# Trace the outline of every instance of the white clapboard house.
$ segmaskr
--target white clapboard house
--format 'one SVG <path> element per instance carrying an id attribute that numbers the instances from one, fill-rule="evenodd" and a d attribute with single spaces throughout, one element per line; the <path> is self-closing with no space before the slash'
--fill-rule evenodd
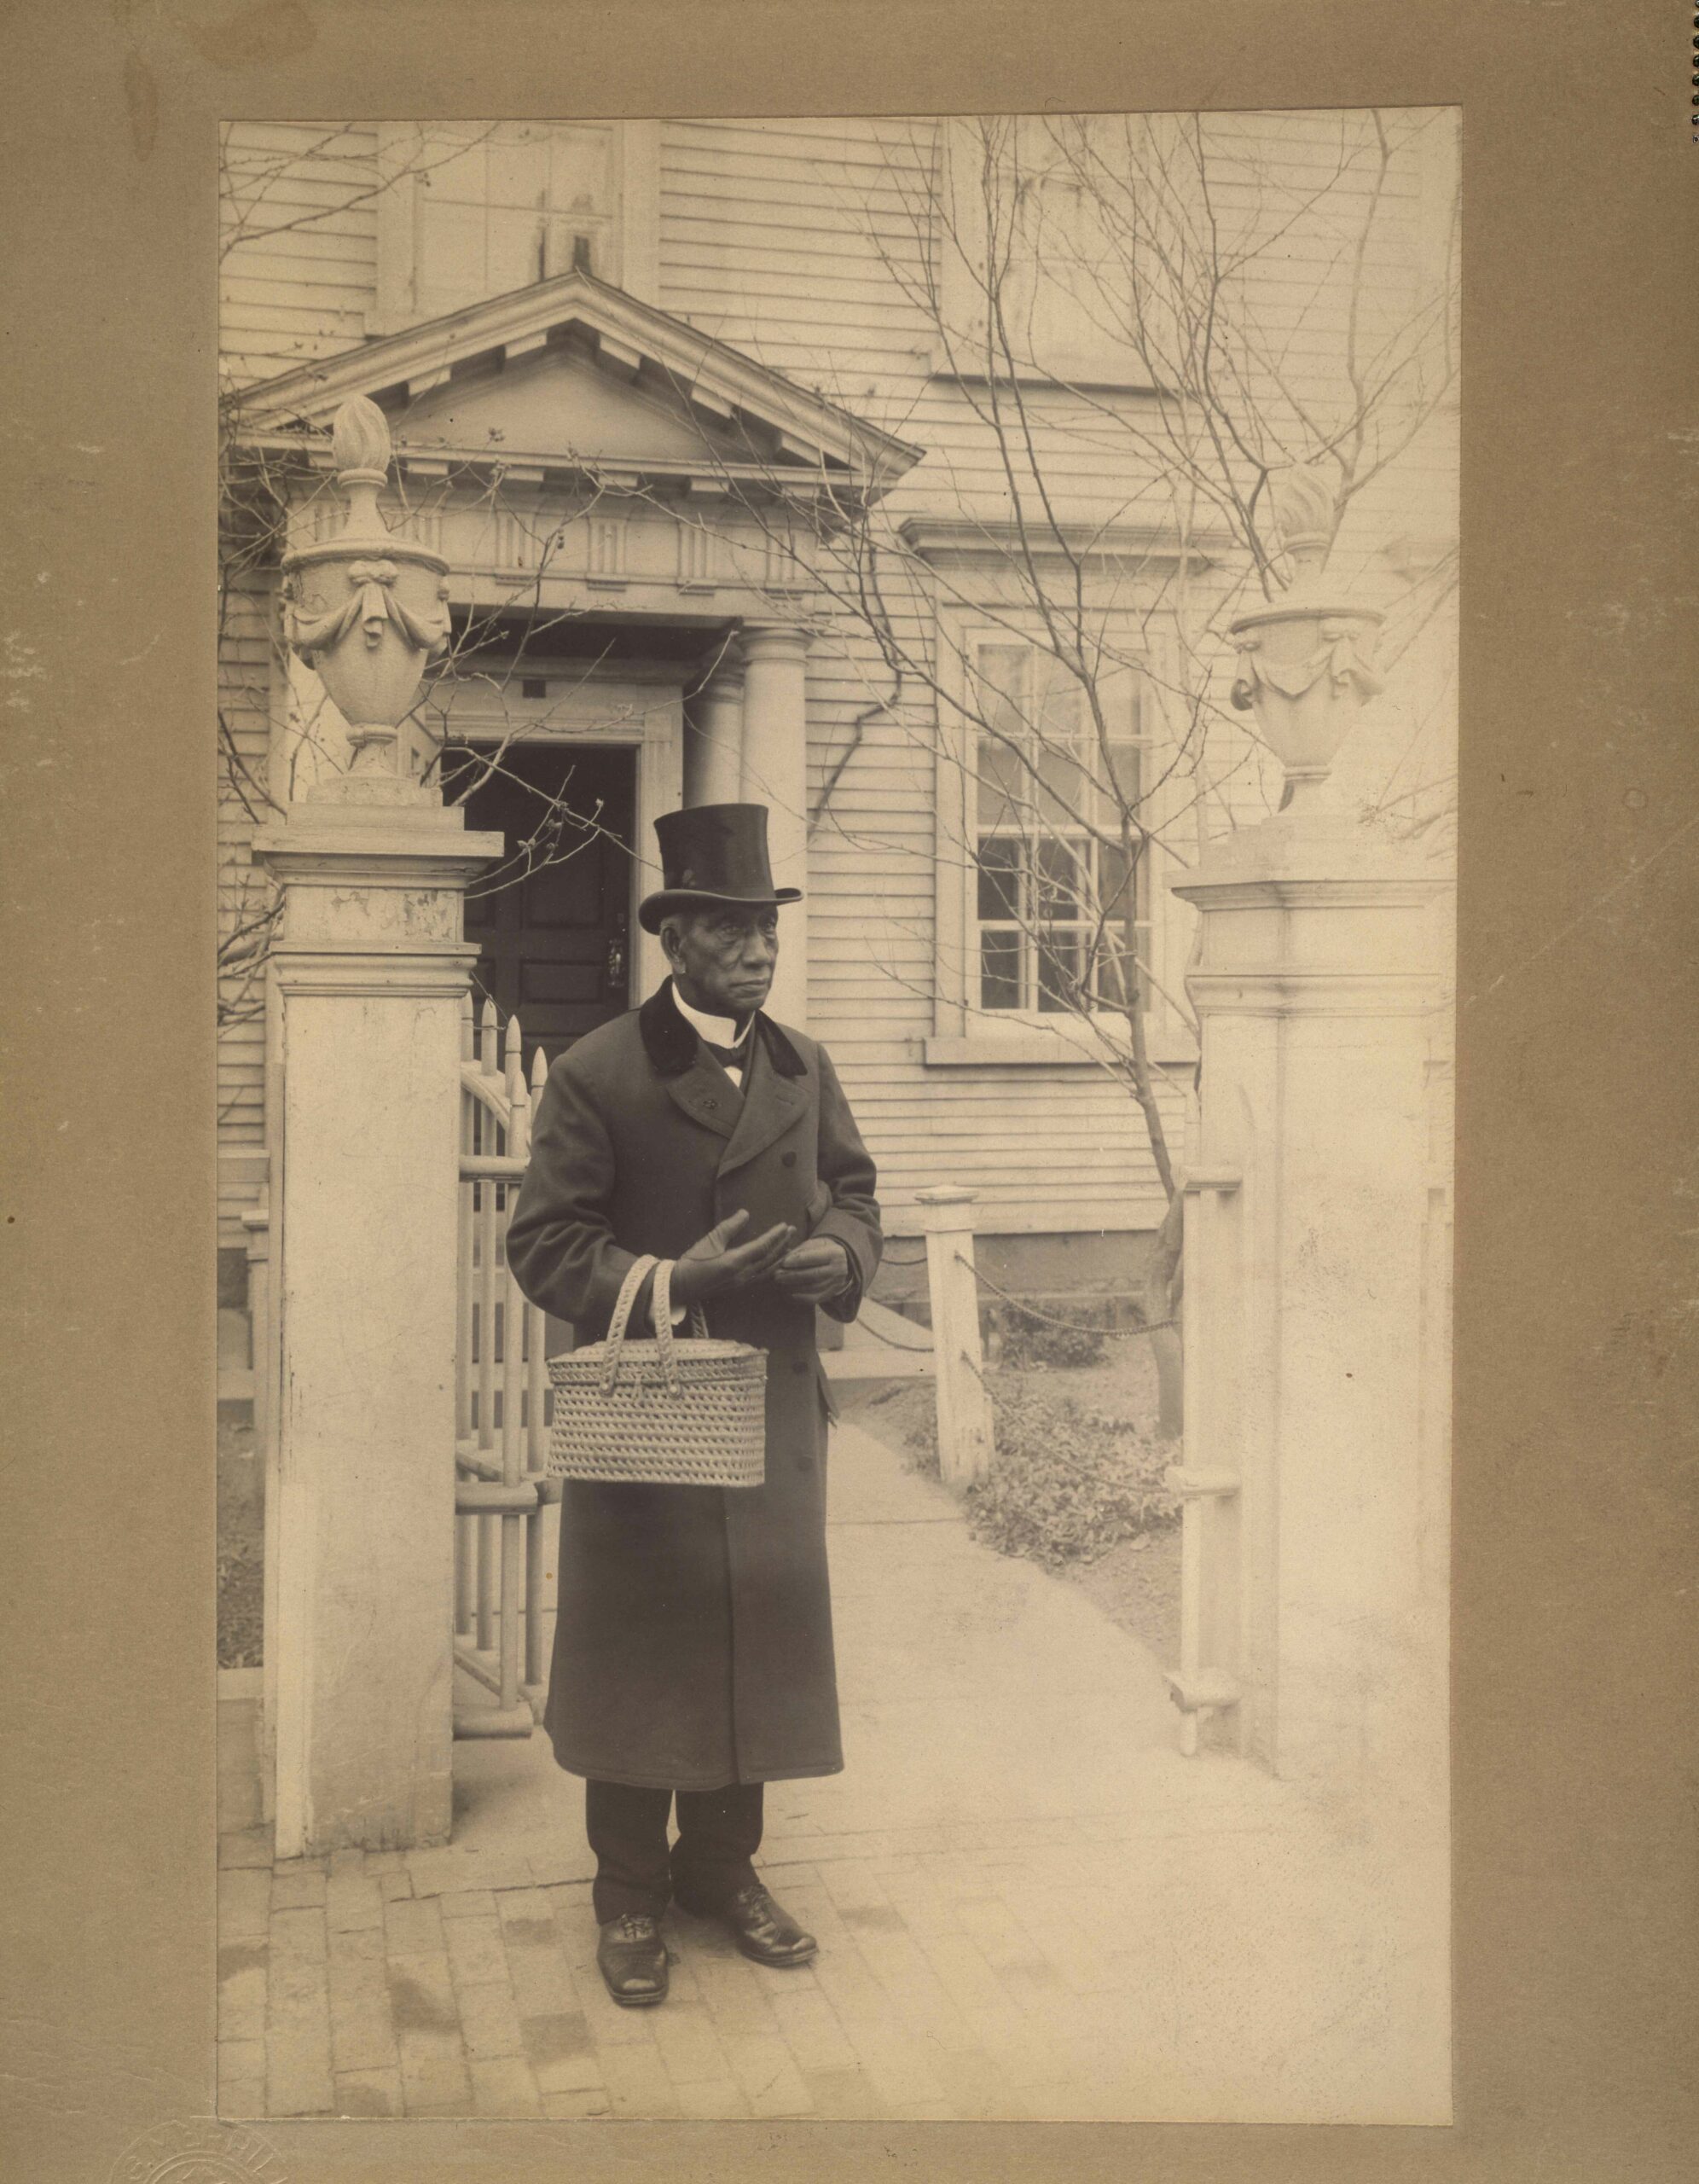
<path id="1" fill-rule="evenodd" d="M 473 825 L 507 837 L 509 864 L 467 903 L 480 990 L 548 1054 L 645 995 L 661 967 L 633 911 L 653 877 L 652 817 L 679 803 L 746 795 L 769 803 L 779 876 L 805 885 L 776 1007 L 828 1043 L 878 1160 L 890 1232 L 914 1234 L 916 1192 L 938 1183 L 971 1188 L 982 1266 L 1012 1290 L 1055 1296 L 1126 1291 L 1166 1203 L 1142 1117 L 1056 973 L 1076 939 L 1052 903 L 1047 950 L 1010 894 L 1031 884 L 999 800 L 999 760 L 954 700 L 973 677 L 1084 734 L 1035 636 L 1030 570 L 1081 584 L 1126 671 L 1105 678 L 1116 763 L 1139 770 L 1161 829 L 1138 882 L 1145 1035 L 1178 1160 L 1195 1049 L 1185 1002 L 1191 913 L 1168 891 L 1206 834 L 1267 810 L 1267 770 L 1229 727 L 1182 764 L 1185 615 L 1238 574 L 1231 535 L 1180 492 L 1162 453 L 1164 392 L 1127 338 L 1116 269 L 1095 261 L 1090 196 L 1038 122 L 994 134 L 1020 167 L 1006 224 L 983 210 L 984 132 L 961 122 L 767 119 L 234 125 L 227 132 L 222 325 L 229 521 L 222 619 L 220 758 L 225 965 L 219 1081 L 221 1296 L 241 1305 L 245 1215 L 264 1194 L 268 1126 L 267 880 L 247 859 L 254 830 L 343 755 L 322 690 L 281 643 L 281 550 L 337 527 L 329 421 L 351 394 L 371 397 L 390 420 L 392 521 L 447 555 L 455 644 L 419 715 L 415 763 L 438 764 Z M 1366 367 L 1436 276 L 1451 191 L 1443 131 L 1404 126 L 1389 160 L 1364 117 L 1249 113 L 1208 119 L 1220 218 L 1261 224 L 1259 248 L 1226 270 L 1255 342 L 1238 366 L 1302 406 L 1356 340 Z M 1353 779 L 1414 788 L 1411 747 L 1450 736 L 1447 621 L 1421 586 L 1447 543 L 1451 409 L 1447 404 L 1353 506 L 1338 565 L 1405 630 L 1384 698 L 1369 712 Z M 860 603 L 842 555 L 818 584 L 796 543 L 831 506 L 876 510 L 889 549 Z M 1000 252 L 1032 367 L 1016 407 L 987 370 L 976 252 Z M 1012 470 L 1010 418 L 1035 443 Z M 1377 194 L 1366 248 L 1351 224 Z M 1222 646 L 1217 707 L 1234 671 Z M 921 1276 L 892 1268 L 893 1298 Z"/>

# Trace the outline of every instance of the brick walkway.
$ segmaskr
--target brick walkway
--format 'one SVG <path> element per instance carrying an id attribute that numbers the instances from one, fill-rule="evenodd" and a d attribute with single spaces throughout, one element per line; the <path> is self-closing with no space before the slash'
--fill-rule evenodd
<path id="1" fill-rule="evenodd" d="M 459 1746 L 455 1840 L 449 1849 L 274 1863 L 252 1772 L 251 1708 L 232 1707 L 221 1748 L 219 2112 L 232 2118 L 326 2115 L 547 2117 L 1443 2121 L 1446 2112 L 1442 1873 L 1431 1821 L 1389 1815 L 1375 1829 L 1327 1824 L 1289 1787 L 1226 1757 L 1180 1760 L 1155 1662 L 1071 1588 L 977 1547 L 942 1491 L 912 1477 L 867 1435 L 845 1427 L 833 1439 L 832 1560 L 848 1766 L 841 1778 L 771 1787 L 763 1876 L 822 1943 L 812 1966 L 780 1973 L 751 1966 L 710 1925 L 671 1914 L 672 1995 L 658 2010 L 619 2010 L 595 1973 L 580 1786 L 554 1766 L 544 1743 Z"/>

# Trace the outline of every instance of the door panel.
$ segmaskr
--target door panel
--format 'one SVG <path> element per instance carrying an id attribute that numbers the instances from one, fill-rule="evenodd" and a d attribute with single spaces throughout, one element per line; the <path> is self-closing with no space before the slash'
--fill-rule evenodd
<path id="1" fill-rule="evenodd" d="M 464 804 L 468 828 L 500 831 L 507 841 L 502 864 L 473 880 L 466 904 L 466 934 L 481 950 L 474 973 L 474 994 L 493 997 L 504 1015 L 519 1011 L 528 1054 L 540 1043 L 550 1060 L 587 1031 L 629 1008 L 631 848 L 635 831 L 636 753 L 628 746 L 510 743 L 495 771 L 473 788 Z M 449 752 L 443 773 L 447 795 L 453 799 L 494 753 Z"/>
<path id="2" fill-rule="evenodd" d="M 605 999 L 606 979 L 604 963 L 606 947 L 594 960 L 580 964 L 532 960 L 521 961 L 519 982 L 519 1002 L 527 1027 L 536 1008 L 564 1005 L 592 1006 Z"/>
<path id="3" fill-rule="evenodd" d="M 591 836 L 569 824 L 564 824 L 552 844 L 553 853 L 563 862 L 548 863 L 530 874 L 522 883 L 523 923 L 531 930 L 579 930 L 599 927 L 604 919 L 600 863 Z M 571 798 L 577 788 L 577 775 L 564 793 Z"/>

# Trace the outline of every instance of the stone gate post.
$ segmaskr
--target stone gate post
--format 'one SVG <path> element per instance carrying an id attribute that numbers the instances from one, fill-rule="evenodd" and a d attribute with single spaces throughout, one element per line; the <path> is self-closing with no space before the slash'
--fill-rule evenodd
<path id="1" fill-rule="evenodd" d="M 1169 1682 L 1189 1716 L 1237 1708 L 1241 1748 L 1275 1770 L 1348 1795 L 1389 1782 L 1431 1791 L 1443 1782 L 1447 1659 L 1442 1541 L 1444 1439 L 1431 1426 L 1443 1389 L 1444 1275 L 1434 1246 L 1432 1064 L 1448 1026 L 1439 915 L 1447 881 L 1335 802 L 1326 781 L 1335 751 L 1376 684 L 1370 658 L 1377 617 L 1327 600 L 1308 574 L 1284 599 L 1234 624 L 1244 667 L 1236 694 L 1288 769 L 1289 799 L 1276 817 L 1218 843 L 1176 893 L 1197 906 L 1202 931 L 1187 982 L 1203 1032 L 1199 1123 L 1186 1202 L 1187 1443 L 1180 1490 L 1189 1538 L 1184 1606 L 1191 1656 Z"/>
<path id="2" fill-rule="evenodd" d="M 500 835 L 467 834 L 461 812 L 408 773 L 398 725 L 414 702 L 426 659 L 447 636 L 444 561 L 388 534 L 375 503 L 390 461 L 387 427 L 375 406 L 360 398 L 339 413 L 333 446 L 351 515 L 341 537 L 285 559 L 289 642 L 316 668 L 351 729 L 348 770 L 321 781 L 254 847 L 281 886 L 282 919 L 273 963 L 281 1014 L 281 1114 L 273 1118 L 274 1289 L 279 1361 L 275 1505 L 266 1512 L 277 1614 L 264 1639 L 274 1696 L 278 1855 L 441 1841 L 450 1818 L 455 1300 L 461 1008 L 476 950 L 462 940 L 462 893 L 470 877 L 503 850 Z"/>

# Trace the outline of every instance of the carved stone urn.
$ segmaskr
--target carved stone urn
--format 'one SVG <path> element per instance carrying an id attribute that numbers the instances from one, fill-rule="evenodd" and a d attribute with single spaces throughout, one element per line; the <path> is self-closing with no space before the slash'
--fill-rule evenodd
<path id="1" fill-rule="evenodd" d="M 1383 687 L 1371 662 L 1382 618 L 1377 611 L 1334 598 L 1324 585 L 1320 572 L 1331 539 L 1334 509 L 1331 489 L 1314 470 L 1297 469 L 1276 480 L 1271 489 L 1280 537 L 1296 570 L 1293 582 L 1280 599 L 1234 620 L 1229 627 L 1240 655 L 1240 670 L 1230 695 L 1236 708 L 1255 711 L 1258 729 L 1284 768 L 1286 788 L 1281 809 L 1302 817 L 1341 809 L 1330 778 L 1336 757 L 1368 700 Z"/>
<path id="2" fill-rule="evenodd" d="M 407 776 L 400 725 L 415 703 L 426 662 L 445 648 L 449 633 L 447 561 L 435 551 L 399 538 L 387 528 L 377 504 L 392 457 L 388 424 L 378 405 L 362 395 L 344 403 L 334 420 L 332 444 L 337 481 L 349 504 L 345 526 L 334 538 L 293 549 L 283 560 L 286 637 L 293 650 L 316 672 L 349 725 L 350 761 L 346 772 L 313 786 L 309 801 L 380 804 L 438 804 L 438 793 Z"/>

